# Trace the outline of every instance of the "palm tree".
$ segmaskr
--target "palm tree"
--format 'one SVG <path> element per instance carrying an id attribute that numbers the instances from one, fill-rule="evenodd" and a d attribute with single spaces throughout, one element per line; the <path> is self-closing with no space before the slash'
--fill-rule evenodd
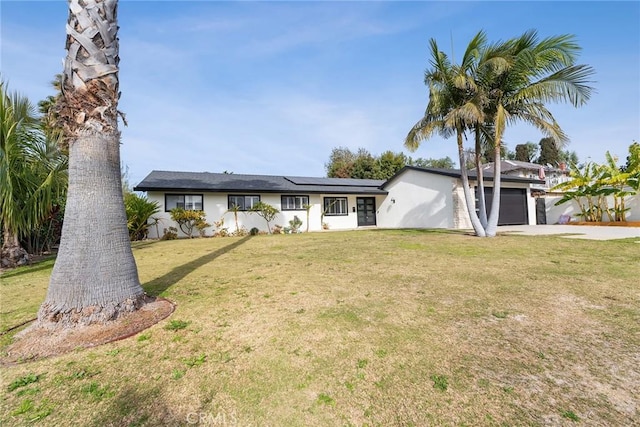
<path id="1" fill-rule="evenodd" d="M 569 102 L 576 108 L 587 102 L 593 89 L 588 84 L 588 79 L 595 71 L 587 65 L 575 65 L 575 60 L 580 49 L 572 35 L 552 36 L 539 41 L 536 31 L 528 31 L 521 36 L 502 45 L 499 49 L 504 51 L 505 45 L 509 50 L 509 60 L 507 64 L 496 67 L 494 62 L 480 72 L 482 90 L 488 94 L 489 102 L 485 111 L 490 122 L 494 128 L 494 170 L 493 197 L 486 232 L 487 236 L 496 236 L 499 215 L 501 172 L 501 147 L 502 137 L 507 126 L 520 121 L 529 123 L 560 143 L 568 142 L 568 138 L 544 104 L 552 102 Z"/>
<path id="2" fill-rule="evenodd" d="M 437 133 L 446 138 L 456 135 L 464 196 L 473 228 L 478 236 L 485 236 L 484 227 L 474 209 L 474 203 L 469 184 L 468 174 L 465 166 L 465 152 L 463 144 L 463 136 L 467 130 L 479 123 L 483 123 L 485 119 L 484 109 L 485 99 L 485 94 L 480 91 L 472 77 L 472 72 L 482 49 L 486 43 L 486 35 L 481 31 L 472 39 L 464 53 L 461 65 L 452 64 L 446 54 L 439 50 L 436 40 L 430 39 L 431 57 L 430 64 L 433 68 L 425 73 L 425 83 L 429 88 L 429 102 L 423 118 L 414 125 L 405 139 L 405 147 L 413 151 L 417 149 L 421 141 L 429 138 Z"/>
<path id="3" fill-rule="evenodd" d="M 28 255 L 20 244 L 20 239 L 24 238 L 37 228 L 52 209 L 52 201 L 59 197 L 64 191 L 66 183 L 66 157 L 57 150 L 51 140 L 43 133 L 33 105 L 25 98 L 16 93 L 9 93 L 4 82 L 0 81 L 0 218 L 3 230 L 2 267 L 10 267 L 28 262 Z"/>
<path id="4" fill-rule="evenodd" d="M 469 44 L 464 54 L 460 65 L 452 65 L 444 53 L 438 51 L 435 40 L 431 40 L 431 64 L 433 68 L 425 73 L 425 82 L 429 87 L 429 102 L 423 119 L 414 126 L 405 140 L 405 147 L 415 150 L 421 141 L 437 133 L 446 138 L 456 133 L 460 160 L 461 174 L 467 207 L 474 230 L 478 236 L 496 236 L 499 213 L 501 176 L 501 142 L 507 125 L 520 121 L 530 123 L 546 134 L 561 142 L 567 141 L 567 137 L 545 106 L 547 102 L 569 101 L 576 107 L 583 104 L 589 99 L 592 89 L 588 84 L 587 78 L 594 73 L 590 66 L 574 64 L 579 47 L 570 35 L 554 36 L 538 42 L 536 31 L 530 31 L 515 39 L 488 45 L 484 32 L 480 31 Z M 472 130 L 475 135 L 475 161 L 478 177 L 480 217 L 475 211 L 468 182 L 462 135 Z M 484 205 L 484 187 L 480 155 L 483 145 L 494 147 L 493 196 L 490 216 L 486 219 L 486 209 Z"/>
<path id="5" fill-rule="evenodd" d="M 70 0 L 67 30 L 67 51 L 62 80 L 62 94 L 56 109 L 60 119 L 69 151 L 69 187 L 59 251 L 50 280 L 47 296 L 38 313 L 38 325 L 51 323 L 65 327 L 94 323 L 101 323 L 118 318 L 122 314 L 138 309 L 147 299 L 140 283 L 130 244 L 122 193 L 120 169 L 120 134 L 118 130 L 118 114 L 119 84 L 118 75 L 117 0 Z"/>

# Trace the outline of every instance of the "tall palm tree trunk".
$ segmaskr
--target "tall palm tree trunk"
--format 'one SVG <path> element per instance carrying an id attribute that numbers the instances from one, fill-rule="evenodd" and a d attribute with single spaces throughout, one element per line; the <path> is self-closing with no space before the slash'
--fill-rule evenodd
<path id="1" fill-rule="evenodd" d="M 487 229 L 488 222 L 486 208 L 486 203 L 484 191 L 484 182 L 482 164 L 482 155 L 481 153 L 482 149 L 479 129 L 476 125 L 475 132 L 475 163 L 477 175 L 478 191 L 478 203 L 479 219 L 483 228 Z"/>
<path id="2" fill-rule="evenodd" d="M 493 187 L 492 196 L 492 204 L 491 202 L 490 212 L 486 229 L 486 237 L 495 237 L 497 230 L 499 218 L 499 212 L 501 188 L 501 147 L 499 141 L 500 141 L 501 135 L 496 136 L 495 150 Z"/>
<path id="3" fill-rule="evenodd" d="M 145 302 L 146 297 L 140 283 L 130 244 L 121 185 L 117 102 L 119 97 L 118 77 L 117 0 L 70 0 L 69 5 L 69 21 L 67 27 L 67 51 L 63 80 L 62 95 L 58 107 L 69 146 L 69 185 L 60 247 L 51 277 L 47 295 L 38 315 L 39 324 L 54 323 L 62 327 L 103 322 L 116 319 L 119 315 L 136 310 Z"/>
<path id="4" fill-rule="evenodd" d="M 464 194 L 468 212 L 473 229 L 478 237 L 486 237 L 485 230 L 475 210 L 475 203 L 471 193 L 467 170 L 465 166 L 465 157 L 462 136 L 462 131 L 459 130 L 457 134 L 458 151 L 460 164 L 461 175 L 463 187 L 463 192 Z"/>

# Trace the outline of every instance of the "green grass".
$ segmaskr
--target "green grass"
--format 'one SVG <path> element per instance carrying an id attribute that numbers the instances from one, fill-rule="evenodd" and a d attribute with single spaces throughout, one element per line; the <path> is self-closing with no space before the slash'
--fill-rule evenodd
<path id="1" fill-rule="evenodd" d="M 632 241 L 582 241 L 551 237 L 503 236 L 484 240 L 459 233 L 424 230 L 374 230 L 366 231 L 149 242 L 133 245 L 140 278 L 148 293 L 169 298 L 178 305 L 172 317 L 131 338 L 46 359 L 2 367 L 0 387 L 0 425 L 30 425 L 46 417 L 41 423 L 64 426 L 139 425 L 187 425 L 195 414 L 202 416 L 204 425 L 276 425 L 299 426 L 355 425 L 387 426 L 432 425 L 632 425 L 640 402 L 637 391 L 640 368 L 633 356 L 640 352 L 640 245 Z M 2 330 L 34 317 L 45 295 L 52 262 L 5 272 L 0 283 Z M 14 332 L 2 336 L 2 352 L 13 338 Z"/>

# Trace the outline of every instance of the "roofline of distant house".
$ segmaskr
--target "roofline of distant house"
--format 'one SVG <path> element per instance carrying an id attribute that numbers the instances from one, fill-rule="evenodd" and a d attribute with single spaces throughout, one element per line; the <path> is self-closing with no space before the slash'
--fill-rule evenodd
<path id="1" fill-rule="evenodd" d="M 412 170 L 420 172 L 425 172 L 445 176 L 461 179 L 462 177 L 460 169 L 422 168 L 424 167 L 410 166 L 405 166 L 384 183 L 381 188 L 385 188 L 390 183 L 407 170 Z M 543 183 L 546 181 L 537 179 L 521 177 L 517 177 L 501 174 L 501 181 L 506 182 L 533 183 Z M 477 176 L 474 169 L 473 171 L 468 171 L 468 176 L 470 181 L 477 181 Z M 493 181 L 493 174 L 486 171 L 483 174 L 483 179 L 487 181 Z"/>

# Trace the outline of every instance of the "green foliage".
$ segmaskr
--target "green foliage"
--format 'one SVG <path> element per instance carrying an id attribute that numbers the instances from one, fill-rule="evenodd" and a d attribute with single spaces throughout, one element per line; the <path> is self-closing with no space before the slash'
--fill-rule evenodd
<path id="1" fill-rule="evenodd" d="M 127 219 L 127 224 L 129 232 L 130 240 L 135 241 L 147 238 L 149 229 L 152 225 L 158 225 L 158 219 L 152 216 L 160 211 L 160 207 L 157 202 L 148 200 L 147 197 L 141 196 L 134 193 L 127 193 L 124 197 L 124 202 Z M 152 222 L 148 222 L 151 218 Z"/>
<path id="2" fill-rule="evenodd" d="M 460 62 L 456 64 L 441 50 L 434 38 L 430 40 L 431 66 L 425 73 L 424 83 L 429 87 L 429 101 L 424 115 L 412 128 L 405 139 L 405 147 L 415 151 L 422 141 L 437 135 L 447 138 L 455 136 L 461 165 L 466 165 L 464 141 L 468 133 L 475 135 L 475 167 L 480 169 L 481 151 L 493 152 L 495 177 L 500 174 L 500 159 L 503 155 L 502 139 L 507 126 L 521 121 L 533 125 L 555 141 L 565 142 L 567 137 L 544 104 L 552 102 L 569 102 L 576 108 L 589 100 L 592 89 L 587 79 L 594 73 L 590 66 L 574 64 L 580 48 L 572 35 L 563 35 L 539 39 L 536 31 L 529 31 L 507 42 L 490 43 L 484 31 L 479 31 L 469 43 Z M 496 236 L 499 209 L 491 209 L 491 215 L 486 219 L 486 212 L 477 213 L 472 206 L 467 206 L 472 225 L 478 236 Z M 465 197 L 471 198 L 467 175 L 463 173 L 462 178 Z M 492 199 L 495 206 L 499 205 L 499 193 Z"/>
<path id="3" fill-rule="evenodd" d="M 441 159 L 425 159 L 421 158 L 413 159 L 401 153 L 395 153 L 391 151 L 385 151 L 379 156 L 374 156 L 367 150 L 363 148 L 359 148 L 355 153 L 345 147 L 339 147 L 333 149 L 328 162 L 325 165 L 328 177 L 368 179 L 376 179 L 385 180 L 390 178 L 407 165 L 423 167 L 445 168 L 450 169 L 454 167 L 453 161 L 448 157 Z"/>
<path id="4" fill-rule="evenodd" d="M 276 208 L 269 204 L 260 201 L 251 208 L 250 212 L 254 212 L 258 215 L 262 217 L 267 223 L 267 227 L 270 234 L 271 232 L 270 223 L 277 215 L 280 211 Z"/>
<path id="5" fill-rule="evenodd" d="M 255 227 L 251 228 L 251 229 L 249 233 L 251 236 L 255 236 L 259 234 L 259 229 Z"/>
<path id="6" fill-rule="evenodd" d="M 186 234 L 189 238 L 193 238 L 194 229 L 200 230 L 199 231 L 202 236 L 205 229 L 210 226 L 205 219 L 205 212 L 197 210 L 187 210 L 180 208 L 175 208 L 170 211 L 171 219 L 177 223 L 181 231 Z"/>
<path id="7" fill-rule="evenodd" d="M 201 365 L 206 361 L 207 357 L 204 353 L 199 355 L 188 358 L 183 359 L 183 361 L 187 367 L 191 368 L 196 367 Z"/>
<path id="8" fill-rule="evenodd" d="M 32 373 L 25 376 L 19 378 L 10 383 L 8 387 L 8 391 L 13 391 L 19 388 L 33 383 L 38 382 L 41 376 Z"/>
<path id="9" fill-rule="evenodd" d="M 214 236 L 218 237 L 226 237 L 229 235 L 228 228 L 224 226 L 224 218 L 222 218 L 218 221 L 214 221 L 214 226 L 216 230 L 214 234 Z M 236 207 L 237 209 L 237 206 L 233 206 Z"/>
<path id="10" fill-rule="evenodd" d="M 552 137 L 547 137 L 541 139 L 539 143 L 540 149 L 540 155 L 537 162 L 542 165 L 550 165 L 554 167 L 558 165 L 560 161 L 560 153 L 556 141 Z"/>
<path id="11" fill-rule="evenodd" d="M 34 108 L 28 99 L 16 93 L 9 93 L 4 82 L 0 80 L 0 222 L 9 239 L 5 240 L 2 244 L 18 244 L 18 239 L 27 237 L 44 222 L 51 212 L 54 202 L 60 198 L 64 199 L 66 192 L 68 157 L 58 147 L 58 140 L 46 135 Z"/>
<path id="12" fill-rule="evenodd" d="M 637 194 L 640 190 L 639 186 L 640 178 L 640 160 L 632 160 L 640 157 L 640 149 L 633 144 L 629 148 L 629 154 L 627 164 L 624 168 L 619 167 L 617 163 L 618 159 L 607 151 L 605 155 L 606 164 L 599 164 L 592 162 L 588 162 L 583 165 L 570 164 L 570 180 L 557 185 L 553 188 L 563 191 L 565 196 L 554 205 L 560 205 L 571 201 L 576 202 L 580 210 L 579 216 L 585 221 L 592 222 L 601 222 L 606 213 L 609 221 L 626 221 L 626 213 L 630 210 L 626 206 L 626 197 Z M 613 200 L 613 207 L 609 207 L 607 199 L 609 195 Z"/>
<path id="13" fill-rule="evenodd" d="M 140 334 L 137 338 L 137 341 L 140 342 L 146 341 L 150 339 L 151 337 L 151 333 L 142 333 L 144 334 Z"/>
<path id="14" fill-rule="evenodd" d="M 520 144 L 516 145 L 515 150 L 515 155 L 514 160 L 531 163 L 535 161 L 538 150 L 538 146 L 532 142 L 526 142 L 528 143 Z"/>
<path id="15" fill-rule="evenodd" d="M 178 232 L 177 228 L 173 227 L 169 227 L 168 230 L 166 227 L 163 231 L 163 236 L 159 239 L 162 240 L 174 240 L 178 238 L 178 236 L 177 232 Z"/>
<path id="16" fill-rule="evenodd" d="M 317 398 L 317 403 L 331 406 L 335 406 L 335 400 L 329 395 L 325 393 L 320 393 Z"/>
<path id="17" fill-rule="evenodd" d="M 174 331 L 184 329 L 192 322 L 188 321 L 176 320 L 172 320 L 163 328 L 166 330 L 170 330 Z"/>
<path id="18" fill-rule="evenodd" d="M 449 156 L 442 158 L 438 159 L 428 158 L 427 159 L 421 158 L 414 159 L 410 157 L 408 159 L 407 165 L 412 166 L 430 168 L 451 169 L 455 168 L 455 163 Z"/>
<path id="19" fill-rule="evenodd" d="M 293 219 L 289 221 L 290 227 L 292 233 L 298 233 L 300 232 L 300 228 L 303 224 L 302 220 L 299 219 L 297 215 L 293 217 Z"/>
<path id="20" fill-rule="evenodd" d="M 105 398 L 110 398 L 115 395 L 115 391 L 110 390 L 109 386 L 101 386 L 97 381 L 93 381 L 86 385 L 81 388 L 81 392 L 90 396 L 96 401 L 99 401 Z"/>
<path id="21" fill-rule="evenodd" d="M 561 416 L 568 419 L 576 422 L 580 420 L 580 419 L 574 412 L 570 410 L 566 410 L 561 412 Z"/>
<path id="22" fill-rule="evenodd" d="M 433 382 L 433 387 L 439 390 L 445 392 L 448 388 L 448 378 L 444 375 L 439 375 L 433 374 L 430 378 Z"/>

